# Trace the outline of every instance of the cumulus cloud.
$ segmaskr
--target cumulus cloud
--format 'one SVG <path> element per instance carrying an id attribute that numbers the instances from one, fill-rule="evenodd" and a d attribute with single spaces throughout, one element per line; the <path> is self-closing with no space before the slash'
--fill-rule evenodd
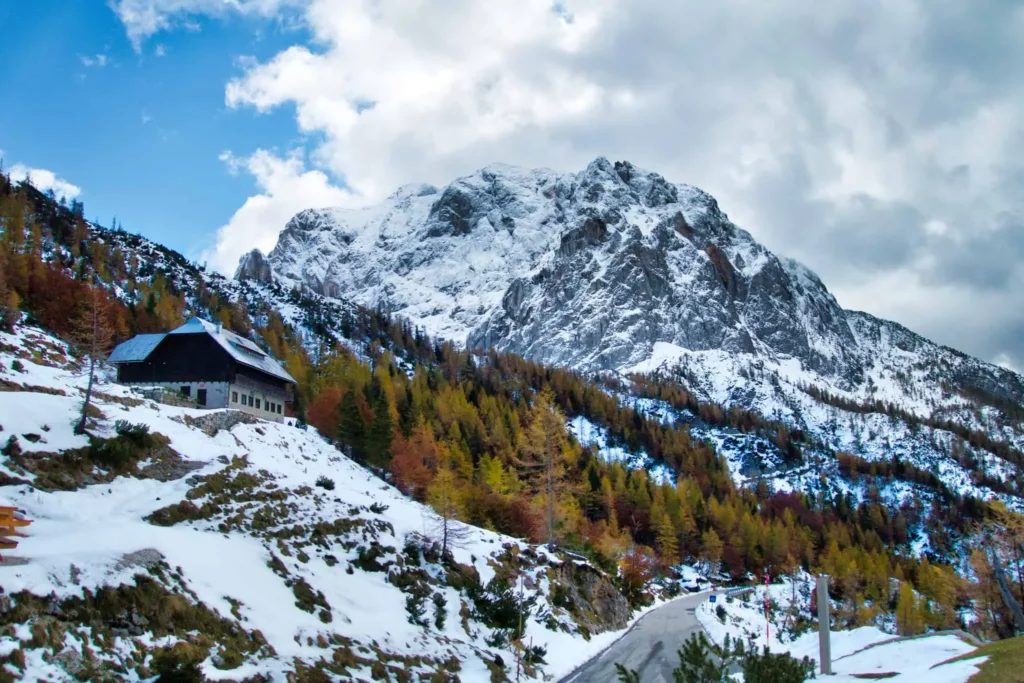
<path id="1" fill-rule="evenodd" d="M 59 177 L 52 171 L 45 169 L 28 167 L 23 164 L 14 164 L 7 172 L 12 181 L 17 182 L 29 180 L 33 186 L 44 191 L 52 190 L 57 197 L 70 200 L 79 196 L 82 192 L 81 188 Z"/>
<path id="2" fill-rule="evenodd" d="M 239 157 L 227 151 L 220 155 L 231 173 L 244 172 L 253 175 L 261 192 L 249 198 L 218 231 L 216 245 L 202 254 L 202 259 L 220 271 L 232 273 L 240 255 L 256 248 L 266 252 L 273 248 L 280 230 L 292 216 L 303 209 L 343 205 L 350 201 L 351 195 L 346 191 L 333 186 L 323 171 L 305 169 L 301 149 L 283 157 L 261 149 L 248 156 Z"/>
<path id="3" fill-rule="evenodd" d="M 374 202 L 405 181 L 443 183 L 493 161 L 575 170 L 599 155 L 626 160 L 713 192 L 733 218 L 769 246 L 816 269 L 845 305 L 899 320 L 922 333 L 989 359 L 1024 366 L 1024 319 L 1011 311 L 1024 292 L 1024 128 L 1024 92 L 1013 66 L 1024 62 L 1024 5 L 993 0 L 967 4 L 953 0 L 846 0 L 705 3 L 694 0 L 449 0 L 311 0 L 301 8 L 310 39 L 264 61 L 244 60 L 241 74 L 225 88 L 228 106 L 265 112 L 284 107 L 294 110 L 298 129 L 317 142 L 310 161 L 352 190 L 343 200 Z M 199 13 L 273 14 L 290 5 L 282 0 L 121 0 L 116 7 L 132 9 L 128 35 L 146 37 Z M 301 165 L 285 164 L 298 179 L 311 173 Z"/>

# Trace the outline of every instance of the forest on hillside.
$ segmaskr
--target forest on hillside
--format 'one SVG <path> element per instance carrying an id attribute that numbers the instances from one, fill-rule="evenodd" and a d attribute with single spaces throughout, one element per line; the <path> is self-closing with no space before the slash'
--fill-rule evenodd
<path id="1" fill-rule="evenodd" d="M 906 480 L 933 492 L 930 501 L 891 508 L 878 496 L 818 496 L 735 486 L 724 460 L 709 443 L 693 438 L 688 428 L 656 420 L 620 399 L 629 389 L 691 412 L 707 423 L 770 437 L 788 462 L 799 463 L 812 443 L 801 433 L 752 413 L 699 402 L 679 384 L 653 379 L 599 380 L 495 351 L 471 351 L 429 338 L 407 321 L 392 319 L 382 312 L 336 305 L 302 291 L 276 291 L 273 295 L 303 311 L 301 325 L 286 321 L 270 299 L 210 273 L 179 255 L 118 228 L 106 229 L 86 221 L 81 203 L 66 203 L 0 175 L 0 327 L 11 328 L 20 318 L 74 342 L 83 315 L 99 315 L 112 344 L 138 333 L 168 331 L 193 314 L 210 318 L 266 347 L 298 381 L 294 411 L 353 459 L 446 517 L 578 552 L 613 574 L 633 601 L 642 601 L 647 583 L 670 575 L 679 563 L 697 564 L 706 575 L 724 575 L 737 582 L 809 571 L 827 573 L 841 626 L 863 625 L 895 613 L 901 633 L 966 625 L 965 614 L 973 611 L 972 629 L 990 636 L 1013 634 L 1015 624 L 992 577 L 1005 566 L 1013 590 L 1024 603 L 1024 521 L 1013 511 L 950 491 L 927 472 L 902 462 L 870 463 L 849 454 L 838 456 L 841 470 L 852 478 Z M 605 429 L 612 444 L 645 453 L 674 472 L 670 482 L 617 462 L 605 462 L 591 445 L 581 444 L 566 428 L 567 419 L 580 416 Z M 912 551 L 915 539 L 932 534 L 937 538 L 986 539 L 969 551 L 970 581 L 943 557 L 921 558 Z"/>

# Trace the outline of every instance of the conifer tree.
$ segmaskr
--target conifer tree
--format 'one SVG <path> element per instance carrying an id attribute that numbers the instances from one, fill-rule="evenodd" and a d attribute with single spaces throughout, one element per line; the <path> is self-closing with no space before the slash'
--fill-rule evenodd
<path id="1" fill-rule="evenodd" d="M 718 573 L 722 556 L 724 551 L 724 545 L 720 538 L 714 529 L 709 529 L 702 535 L 702 547 L 700 555 L 701 559 L 705 566 L 706 575 L 709 577 Z"/>
<path id="2" fill-rule="evenodd" d="M 368 463 L 379 468 L 386 468 L 390 462 L 392 453 L 391 448 L 394 435 L 391 412 L 387 396 L 384 392 L 379 392 L 374 408 L 374 416 L 365 439 L 367 459 Z"/>
<path id="3" fill-rule="evenodd" d="M 564 415 L 555 403 L 551 387 L 546 387 L 537 397 L 530 411 L 531 419 L 523 449 L 523 457 L 519 462 L 529 474 L 535 488 L 543 498 L 545 506 L 543 538 L 548 545 L 556 541 L 556 501 L 565 488 L 563 461 L 563 450 L 567 444 Z"/>
<path id="4" fill-rule="evenodd" d="M 670 567 L 678 564 L 679 560 L 678 540 L 671 520 L 668 515 L 663 515 L 658 525 L 657 532 L 657 539 L 658 547 L 663 563 Z"/>
<path id="5" fill-rule="evenodd" d="M 427 501 L 437 514 L 438 518 L 433 525 L 433 534 L 441 544 L 442 557 L 447 557 L 452 547 L 457 546 L 467 538 L 467 530 L 456 522 L 463 509 L 463 497 L 459 481 L 451 467 L 451 459 L 446 446 L 439 445 L 439 462 L 438 471 L 427 492 Z"/>
<path id="6" fill-rule="evenodd" d="M 90 287 L 86 300 L 80 304 L 79 310 L 73 322 L 71 334 L 71 343 L 87 362 L 88 383 L 82 406 L 80 418 L 74 429 L 76 434 L 84 434 L 90 405 L 95 377 L 96 366 L 103 361 L 111 350 L 113 339 L 109 318 L 110 304 L 103 291 L 96 287 Z"/>
<path id="7" fill-rule="evenodd" d="M 358 399 L 354 390 L 350 389 L 343 395 L 339 408 L 339 418 L 338 433 L 339 441 L 348 449 L 350 457 L 359 462 L 363 462 L 365 458 L 364 444 L 365 434 L 365 424 L 359 406 Z"/>
<path id="8" fill-rule="evenodd" d="M 900 635 L 907 636 L 918 635 L 924 631 L 924 622 L 918 602 L 914 592 L 913 583 L 903 580 L 900 584 L 896 615 L 897 623 L 897 629 Z"/>

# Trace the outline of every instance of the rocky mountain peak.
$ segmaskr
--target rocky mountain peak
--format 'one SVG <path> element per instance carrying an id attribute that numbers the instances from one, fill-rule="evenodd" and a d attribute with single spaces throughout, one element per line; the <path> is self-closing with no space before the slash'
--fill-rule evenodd
<path id="1" fill-rule="evenodd" d="M 271 284 L 273 281 L 273 270 L 271 264 L 259 249 L 254 249 L 241 257 L 235 273 L 235 279 L 240 281 L 253 280 L 266 284 Z"/>
<path id="2" fill-rule="evenodd" d="M 773 255 L 727 217 L 711 194 L 625 162 L 599 157 L 576 174 L 493 164 L 440 188 L 427 185 L 406 185 L 375 208 L 303 210 L 288 222 L 267 261 L 277 280 L 405 316 L 432 335 L 472 346 L 496 347 L 544 362 L 587 370 L 648 370 L 683 365 L 710 394 L 726 391 L 724 401 L 756 404 L 763 389 L 729 375 L 732 387 L 719 377 L 722 362 L 741 368 L 768 368 L 797 386 L 812 384 L 867 397 L 877 379 L 898 365 L 886 322 L 844 311 L 815 274 L 796 262 Z M 991 366 L 974 361 L 973 383 L 1007 386 Z M 915 336 L 919 355 L 935 358 L 951 352 Z M 247 276 L 268 271 L 258 257 L 249 254 L 239 272 Z M 1018 381 L 1008 394 L 1021 393 Z"/>

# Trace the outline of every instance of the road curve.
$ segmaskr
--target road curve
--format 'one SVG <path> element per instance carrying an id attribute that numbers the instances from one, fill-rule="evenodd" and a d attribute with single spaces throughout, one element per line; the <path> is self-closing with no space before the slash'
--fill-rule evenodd
<path id="1" fill-rule="evenodd" d="M 622 637 L 601 653 L 562 679 L 559 683 L 614 683 L 618 681 L 615 664 L 620 663 L 639 672 L 641 683 L 669 683 L 673 682 L 672 671 L 678 664 L 678 650 L 691 635 L 702 630 L 694 612 L 697 606 L 709 596 L 710 592 L 703 592 L 674 600 L 646 614 Z"/>

